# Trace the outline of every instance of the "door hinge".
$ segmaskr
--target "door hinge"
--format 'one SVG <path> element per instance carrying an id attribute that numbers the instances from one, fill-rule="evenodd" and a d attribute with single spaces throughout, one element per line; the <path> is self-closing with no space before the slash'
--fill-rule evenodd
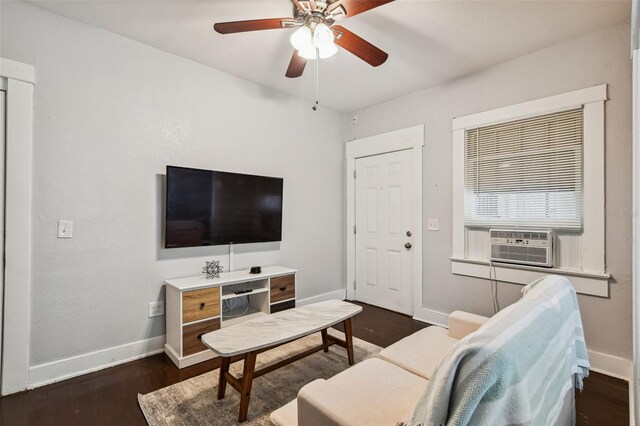
<path id="1" fill-rule="evenodd" d="M 353 288 L 355 291 L 356 287 L 356 280 L 354 280 L 353 283 Z"/>
<path id="2" fill-rule="evenodd" d="M 354 224 L 353 229 L 353 233 L 356 234 L 356 227 Z"/>
<path id="3" fill-rule="evenodd" d="M 356 170 L 353 170 L 353 178 L 355 179 L 357 174 Z"/>

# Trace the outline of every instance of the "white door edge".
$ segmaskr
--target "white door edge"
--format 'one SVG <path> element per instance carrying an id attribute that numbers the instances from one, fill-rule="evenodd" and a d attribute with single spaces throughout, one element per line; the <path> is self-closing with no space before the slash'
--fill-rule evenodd
<path id="1" fill-rule="evenodd" d="M 31 275 L 31 208 L 33 131 L 33 94 L 35 78 L 35 67 L 0 57 L 0 78 L 6 79 L 6 138 L 5 215 L 5 254 L 6 258 L 4 290 L 3 350 L 2 357 L 3 372 L 0 385 L 0 394 L 6 395 L 27 389 L 30 357 L 30 297 Z"/>
<path id="2" fill-rule="evenodd" d="M 630 424 L 637 424 L 636 420 L 640 420 L 640 373 L 640 257 L 640 219 L 637 214 L 633 214 L 632 249 L 632 304 L 633 322 L 632 326 L 633 334 L 633 365 L 630 389 Z M 640 80 L 640 50 L 634 49 L 632 53 L 633 57 L 633 70 L 632 75 L 633 81 L 632 124 L 633 170 L 633 209 L 635 213 L 640 206 Z M 638 4 L 634 1 L 634 16 L 639 17 Z M 638 26 L 638 22 L 634 20 L 632 27 Z M 637 39 L 631 41 L 637 44 Z"/>
<path id="3" fill-rule="evenodd" d="M 356 159 L 364 157 L 402 150 L 411 149 L 413 162 L 412 199 L 417 201 L 412 208 L 413 212 L 412 217 L 415 229 L 413 251 L 414 251 L 412 296 L 414 313 L 422 307 L 423 289 L 423 259 L 422 255 L 423 249 L 422 203 L 423 193 L 423 164 L 422 149 L 424 145 L 424 124 L 347 142 L 345 147 L 346 159 L 346 228 L 345 232 L 346 240 L 346 290 L 347 300 L 355 300 L 355 291 L 354 286 L 356 274 L 355 265 L 355 239 L 354 228 L 356 220 L 355 215 L 355 181 L 354 176 Z"/>
<path id="4" fill-rule="evenodd" d="M 3 350 L 3 337 L 4 287 L 4 202 L 5 196 L 4 192 L 5 186 L 4 178 L 5 174 L 4 167 L 5 169 L 5 133 L 6 127 L 5 123 L 6 111 L 6 85 L 0 84 L 0 357 L 2 356 Z M 0 362 L 0 384 L 2 376 L 2 366 Z M 5 81 L 1 77 L 0 82 Z"/>

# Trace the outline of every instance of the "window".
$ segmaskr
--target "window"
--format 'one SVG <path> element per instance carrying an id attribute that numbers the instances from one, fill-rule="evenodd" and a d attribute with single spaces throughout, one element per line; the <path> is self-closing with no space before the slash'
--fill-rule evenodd
<path id="1" fill-rule="evenodd" d="M 451 265 L 453 274 L 487 279 L 492 272 L 500 281 L 521 284 L 526 284 L 548 273 L 564 274 L 570 277 L 578 293 L 608 297 L 609 287 L 605 264 L 605 171 L 604 164 L 606 83 L 548 97 L 458 117 L 452 119 L 452 154 L 453 162 L 452 191 L 452 244 Z M 554 263 L 552 269 L 531 266 L 499 264 L 490 269 L 490 232 L 490 227 L 517 228 L 554 228 Z"/>
<path id="2" fill-rule="evenodd" d="M 464 147 L 464 226 L 490 227 L 495 226 L 522 226 L 577 230 L 582 229 L 583 125 L 583 108 L 571 110 L 488 126 L 466 129 Z"/>

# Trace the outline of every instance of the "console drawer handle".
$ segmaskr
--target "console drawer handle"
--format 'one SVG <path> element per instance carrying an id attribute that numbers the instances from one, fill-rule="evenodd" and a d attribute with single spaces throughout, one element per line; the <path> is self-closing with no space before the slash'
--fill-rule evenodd
<path id="1" fill-rule="evenodd" d="M 205 306 L 205 302 L 201 302 L 200 305 L 200 310 L 202 310 Z"/>
<path id="2" fill-rule="evenodd" d="M 286 286 L 283 286 L 279 288 L 281 292 L 282 291 L 286 291 L 287 286 L 286 288 Z"/>

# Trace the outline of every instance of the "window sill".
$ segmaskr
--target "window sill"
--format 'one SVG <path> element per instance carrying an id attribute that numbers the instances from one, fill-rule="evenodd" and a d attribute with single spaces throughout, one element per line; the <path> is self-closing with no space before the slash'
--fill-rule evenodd
<path id="1" fill-rule="evenodd" d="M 494 263 L 495 272 L 494 276 L 497 281 L 525 285 L 545 275 L 553 274 L 565 276 L 571 281 L 578 293 L 588 295 L 603 297 L 609 297 L 609 283 L 610 275 L 606 274 L 592 273 L 554 268 L 548 268 L 500 263 Z M 477 260 L 456 258 L 452 257 L 452 273 L 455 275 L 461 275 L 485 279 L 489 280 L 489 262 L 484 260 Z"/>

